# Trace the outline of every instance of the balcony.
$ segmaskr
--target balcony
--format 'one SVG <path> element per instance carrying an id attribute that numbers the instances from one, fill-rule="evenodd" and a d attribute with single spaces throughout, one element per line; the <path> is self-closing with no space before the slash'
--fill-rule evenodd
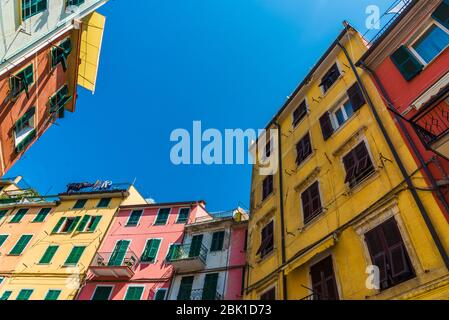
<path id="1" fill-rule="evenodd" d="M 204 269 L 206 262 L 208 250 L 204 245 L 198 246 L 193 246 L 190 244 L 184 244 L 186 245 L 181 245 L 174 248 L 172 255 L 169 261 L 172 264 L 176 271 L 180 271 L 184 272 L 189 271 L 195 271 Z"/>
<path id="2" fill-rule="evenodd" d="M 112 252 L 100 252 L 96 254 L 92 263 L 89 269 L 93 275 L 97 279 L 109 279 L 113 278 L 126 279 L 130 279 L 134 274 L 139 261 L 138 257 L 130 250 L 123 254 Z"/>
<path id="3" fill-rule="evenodd" d="M 216 292 L 210 292 L 206 290 L 202 289 L 196 289 L 191 291 L 190 300 L 209 300 L 207 301 L 216 300 L 223 300 L 223 297 L 220 293 Z"/>
<path id="4" fill-rule="evenodd" d="M 412 117 L 410 121 L 416 132 L 427 149 L 430 149 L 449 160 L 449 92 L 446 92 L 445 95 L 440 95 L 440 97 L 434 97 L 427 106 L 424 106 L 421 111 Z M 449 91 L 448 89 L 444 91 Z"/>

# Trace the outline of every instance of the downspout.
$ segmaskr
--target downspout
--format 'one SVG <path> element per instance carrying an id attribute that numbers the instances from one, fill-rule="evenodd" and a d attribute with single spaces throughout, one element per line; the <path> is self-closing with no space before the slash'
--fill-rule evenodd
<path id="1" fill-rule="evenodd" d="M 442 258 L 447 269 L 449 270 L 449 258 L 445 250 L 433 224 L 415 188 L 411 179 L 407 173 L 406 169 L 387 131 L 369 95 L 347 50 L 338 40 L 337 44 L 343 52 L 348 60 L 362 92 L 366 100 L 385 139 L 394 158 L 397 163 L 402 174 L 409 188 L 413 198 L 417 205 L 429 231 Z M 347 23 L 344 27 L 348 28 Z"/>
<path id="2" fill-rule="evenodd" d="M 282 145 L 281 140 L 282 136 L 280 124 L 276 121 L 274 121 L 274 125 L 277 127 L 278 133 L 278 155 L 279 177 L 279 182 L 280 214 L 281 236 L 281 249 L 282 265 L 285 264 L 286 259 L 285 246 L 285 239 L 284 232 L 285 228 L 284 217 L 284 207 L 283 198 L 284 200 L 283 191 L 283 178 L 282 155 Z M 283 270 L 282 272 L 282 280 L 283 296 L 283 300 L 288 300 L 287 287 L 287 278 Z"/>

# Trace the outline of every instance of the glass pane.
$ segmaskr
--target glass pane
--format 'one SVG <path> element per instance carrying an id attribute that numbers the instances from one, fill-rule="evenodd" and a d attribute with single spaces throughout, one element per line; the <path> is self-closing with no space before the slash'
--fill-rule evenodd
<path id="1" fill-rule="evenodd" d="M 335 112 L 335 117 L 337 121 L 339 127 L 340 126 L 346 121 L 344 120 L 346 120 L 342 110 L 340 109 Z"/>
<path id="2" fill-rule="evenodd" d="M 344 104 L 344 108 L 346 113 L 347 118 L 350 118 L 354 112 L 352 104 L 349 101 Z"/>
<path id="3" fill-rule="evenodd" d="M 413 46 L 413 47 L 422 58 L 428 63 L 430 62 L 446 48 L 449 44 L 449 34 L 434 24 Z"/>

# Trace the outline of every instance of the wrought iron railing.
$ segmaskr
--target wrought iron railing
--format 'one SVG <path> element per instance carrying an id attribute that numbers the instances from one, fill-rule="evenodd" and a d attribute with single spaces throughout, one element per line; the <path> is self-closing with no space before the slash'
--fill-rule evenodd
<path id="1" fill-rule="evenodd" d="M 215 292 L 205 289 L 193 289 L 190 296 L 190 300 L 223 300 L 223 296 L 219 293 L 215 291 Z"/>
<path id="2" fill-rule="evenodd" d="M 202 243 L 201 246 L 195 246 L 197 245 L 192 246 L 192 244 L 183 244 L 185 245 L 181 245 L 174 247 L 171 256 L 166 259 L 170 262 L 173 262 L 178 261 L 198 258 L 205 263 L 207 258 L 208 250 Z"/>
<path id="3" fill-rule="evenodd" d="M 129 250 L 125 253 L 115 252 L 97 252 L 91 264 L 91 267 L 128 267 L 134 272 L 139 262 L 139 258 L 133 251 Z"/>

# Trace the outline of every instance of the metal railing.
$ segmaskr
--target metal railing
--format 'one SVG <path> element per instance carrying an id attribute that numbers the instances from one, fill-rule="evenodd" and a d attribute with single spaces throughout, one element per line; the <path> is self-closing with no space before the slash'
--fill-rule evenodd
<path id="1" fill-rule="evenodd" d="M 193 248 L 191 244 L 183 244 L 185 245 L 176 246 L 173 250 L 171 257 L 167 257 L 167 261 L 172 262 L 185 260 L 198 258 L 205 263 L 206 263 L 207 256 L 208 250 L 202 243 L 200 247 L 194 247 Z"/>
<path id="2" fill-rule="evenodd" d="M 41 197 L 37 191 L 33 189 L 28 189 L 22 190 L 14 190 L 6 191 L 8 190 L 3 190 L 0 196 L 0 206 L 5 205 L 18 204 L 49 202 L 52 199 L 46 199 L 43 197 Z"/>
<path id="3" fill-rule="evenodd" d="M 139 263 L 139 259 L 135 253 L 129 250 L 124 254 L 113 252 L 97 252 L 91 264 L 91 267 L 127 267 L 134 271 Z"/>
<path id="4" fill-rule="evenodd" d="M 220 293 L 202 289 L 193 289 L 190 296 L 190 300 L 223 300 L 223 296 Z"/>
<path id="5" fill-rule="evenodd" d="M 68 184 L 66 192 L 60 194 L 63 195 L 81 194 L 88 193 L 96 193 L 107 192 L 120 191 L 124 191 L 128 190 L 131 185 L 130 183 L 117 183 L 115 184 L 108 181 L 98 181 L 94 183 L 80 182 L 82 183 L 72 183 Z"/>

